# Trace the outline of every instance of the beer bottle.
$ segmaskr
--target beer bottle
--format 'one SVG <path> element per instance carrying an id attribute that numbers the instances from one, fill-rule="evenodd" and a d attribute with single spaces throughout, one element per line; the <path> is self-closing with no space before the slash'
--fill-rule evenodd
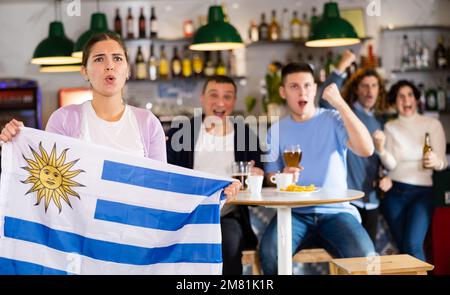
<path id="1" fill-rule="evenodd" d="M 191 58 L 189 52 L 188 46 L 186 45 L 183 50 L 182 69 L 182 76 L 185 77 L 191 77 L 192 75 L 192 63 Z"/>
<path id="2" fill-rule="evenodd" d="M 138 80 L 145 80 L 147 75 L 146 68 L 146 66 L 143 54 L 142 53 L 141 46 L 138 46 L 138 50 L 135 61 L 135 65 L 136 69 L 135 78 Z"/>
<path id="3" fill-rule="evenodd" d="M 154 46 L 152 43 L 150 46 L 150 53 L 148 61 L 148 69 L 149 79 L 153 81 L 157 80 L 157 74 L 158 76 L 157 70 L 157 66 L 158 62 L 156 57 L 154 53 Z"/>
<path id="4" fill-rule="evenodd" d="M 227 75 L 227 69 L 224 62 L 223 63 L 221 52 L 219 51 L 217 51 L 217 64 L 215 70 L 215 74 L 218 75 Z"/>
<path id="5" fill-rule="evenodd" d="M 280 35 L 280 27 L 276 18 L 276 10 L 272 10 L 272 19 L 269 28 L 269 40 L 273 41 L 277 41 L 279 39 Z"/>
<path id="6" fill-rule="evenodd" d="M 293 11 L 293 16 L 291 21 L 290 30 L 291 40 L 300 40 L 301 38 L 301 22 L 298 18 L 297 15 L 297 11 Z"/>
<path id="7" fill-rule="evenodd" d="M 134 21 L 133 19 L 131 7 L 128 8 L 127 25 L 127 38 L 129 39 L 133 39 L 134 37 Z"/>
<path id="8" fill-rule="evenodd" d="M 182 73 L 182 65 L 181 60 L 178 54 L 178 49 L 179 48 L 175 47 L 173 49 L 173 54 L 171 62 L 171 68 L 172 76 L 173 78 L 178 77 L 180 77 Z"/>
<path id="9" fill-rule="evenodd" d="M 432 151 L 432 148 L 430 144 L 430 138 L 429 133 L 425 133 L 425 140 L 423 148 L 423 156 L 425 156 L 425 154 Z M 428 168 L 423 164 L 423 168 L 426 169 Z"/>
<path id="10" fill-rule="evenodd" d="M 165 46 L 161 44 L 160 49 L 159 70 L 159 77 L 164 80 L 169 78 L 169 70 L 170 72 L 169 62 L 166 55 L 165 50 Z"/>
<path id="11" fill-rule="evenodd" d="M 138 23 L 139 29 L 139 38 L 145 38 L 146 36 L 146 23 L 144 13 L 144 9 L 142 6 L 140 9 L 140 14 Z"/>
<path id="12" fill-rule="evenodd" d="M 259 40 L 259 36 L 258 27 L 255 21 L 252 20 L 250 24 L 249 33 L 249 38 L 250 42 L 257 42 Z"/>
<path id="13" fill-rule="evenodd" d="M 202 76 L 203 72 L 203 61 L 198 52 L 194 52 L 192 61 L 192 65 L 195 76 L 200 77 L 198 76 Z"/>
<path id="14" fill-rule="evenodd" d="M 215 66 L 210 54 L 212 54 L 208 51 L 206 52 L 205 53 L 205 63 L 204 72 L 204 76 L 209 77 L 214 75 L 216 70 Z"/>
<path id="15" fill-rule="evenodd" d="M 157 34 L 158 29 L 157 18 L 155 12 L 155 7 L 152 6 L 151 8 L 150 25 L 150 38 L 157 38 L 158 32 Z"/>
<path id="16" fill-rule="evenodd" d="M 265 13 L 262 13 L 261 16 L 261 21 L 258 28 L 259 32 L 259 40 L 265 41 L 269 40 L 269 27 L 267 23 L 266 22 Z"/>
<path id="17" fill-rule="evenodd" d="M 122 39 L 122 20 L 120 16 L 119 9 L 120 8 L 116 8 L 116 14 L 114 22 L 114 30 Z"/>

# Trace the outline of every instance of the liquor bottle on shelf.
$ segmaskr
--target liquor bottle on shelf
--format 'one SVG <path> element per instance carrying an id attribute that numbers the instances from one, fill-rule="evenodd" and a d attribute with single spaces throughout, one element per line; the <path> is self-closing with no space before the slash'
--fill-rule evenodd
<path id="1" fill-rule="evenodd" d="M 401 68 L 402 70 L 406 70 L 411 68 L 410 61 L 411 50 L 407 35 L 403 35 L 403 39 L 401 47 Z"/>
<path id="2" fill-rule="evenodd" d="M 420 113 L 423 113 L 426 109 L 426 103 L 425 88 L 423 83 L 419 83 L 418 85 L 418 89 L 420 93 L 420 96 L 418 104 L 418 108 Z"/>
<path id="3" fill-rule="evenodd" d="M 327 78 L 332 72 L 333 72 L 335 68 L 333 60 L 333 53 L 332 51 L 328 51 L 327 55 L 327 59 L 325 65 L 325 70 Z"/>
<path id="4" fill-rule="evenodd" d="M 155 7 L 152 6 L 151 8 L 150 25 L 150 38 L 157 38 L 157 33 L 158 29 L 157 18 L 155 12 Z"/>
<path id="5" fill-rule="evenodd" d="M 153 81 L 157 80 L 158 76 L 158 70 L 157 72 L 158 66 L 158 62 L 156 57 L 154 53 L 154 44 L 151 44 L 150 47 L 150 52 L 148 62 L 148 70 L 149 78 L 152 82 Z"/>
<path id="6" fill-rule="evenodd" d="M 269 40 L 274 41 L 275 41 L 279 40 L 280 36 L 280 27 L 276 18 L 276 10 L 272 10 L 272 19 L 269 28 Z"/>
<path id="7" fill-rule="evenodd" d="M 129 39 L 133 39 L 134 37 L 134 20 L 132 15 L 132 11 L 131 7 L 128 8 L 127 25 L 126 27 L 127 31 L 127 38 Z"/>
<path id="8" fill-rule="evenodd" d="M 259 34 L 258 27 L 255 21 L 252 20 L 250 24 L 249 31 L 249 41 L 252 42 L 257 42 L 259 39 Z"/>
<path id="9" fill-rule="evenodd" d="M 430 142 L 430 136 L 428 132 L 426 133 L 425 134 L 425 139 L 423 148 L 422 153 L 424 157 L 425 155 L 425 154 L 432 151 L 432 148 Z M 423 164 L 423 168 L 426 169 L 428 169 L 424 166 Z"/>
<path id="10" fill-rule="evenodd" d="M 235 52 L 233 50 L 229 50 L 229 57 L 228 61 L 229 61 L 228 73 L 232 76 L 237 76 L 237 71 L 238 73 L 237 66 L 237 60 Z"/>
<path id="11" fill-rule="evenodd" d="M 145 80 L 147 77 L 147 71 L 145 62 L 143 54 L 141 48 L 141 46 L 138 46 L 138 49 L 135 61 L 135 79 L 138 80 Z"/>
<path id="12" fill-rule="evenodd" d="M 445 111 L 446 109 L 446 93 L 444 89 L 440 84 L 437 89 L 437 107 L 438 111 Z"/>
<path id="13" fill-rule="evenodd" d="M 199 52 L 195 51 L 193 54 L 192 62 L 193 70 L 195 76 L 199 77 L 203 75 L 203 68 L 204 64 Z"/>
<path id="14" fill-rule="evenodd" d="M 307 63 L 311 68 L 314 71 L 312 72 L 316 71 L 316 67 L 314 62 L 313 55 L 311 54 L 309 54 L 307 58 Z"/>
<path id="15" fill-rule="evenodd" d="M 320 56 L 319 61 L 319 66 L 318 73 L 319 79 L 318 79 L 320 83 L 324 83 L 326 79 L 327 76 L 326 71 L 325 58 L 322 56 Z"/>
<path id="16" fill-rule="evenodd" d="M 437 93 L 435 89 L 431 88 L 429 88 L 426 92 L 426 110 L 429 111 L 436 111 L 437 109 Z"/>
<path id="17" fill-rule="evenodd" d="M 114 29 L 115 33 L 117 33 L 122 39 L 122 20 L 120 16 L 119 8 L 116 8 L 116 15 L 114 21 Z"/>
<path id="18" fill-rule="evenodd" d="M 430 54 L 429 49 L 425 42 L 421 38 L 422 50 L 421 55 L 421 59 L 422 67 L 425 68 L 429 68 L 430 66 Z"/>
<path id="19" fill-rule="evenodd" d="M 190 19 L 188 19 L 183 22 L 183 34 L 185 38 L 189 38 L 193 37 L 194 31 L 193 21 Z"/>
<path id="20" fill-rule="evenodd" d="M 146 22 L 144 14 L 144 9 L 142 6 L 140 9 L 140 14 L 138 23 L 139 31 L 139 38 L 145 38 L 146 36 Z"/>
<path id="21" fill-rule="evenodd" d="M 415 68 L 420 69 L 423 67 L 422 60 L 422 47 L 421 42 L 417 39 L 415 39 L 414 44 L 414 64 Z"/>
<path id="22" fill-rule="evenodd" d="M 159 78 L 164 80 L 169 78 L 169 69 L 170 71 L 169 62 L 167 56 L 165 52 L 165 46 L 161 44 L 160 49 L 159 68 Z"/>
<path id="23" fill-rule="evenodd" d="M 293 11 L 293 16 L 291 22 L 290 32 L 291 36 L 291 40 L 293 40 L 297 41 L 301 39 L 301 22 L 298 18 L 297 15 L 297 11 Z"/>
<path id="24" fill-rule="evenodd" d="M 261 21 L 259 25 L 259 40 L 265 41 L 269 40 L 269 27 L 266 21 L 265 13 L 262 13 L 261 16 Z"/>
<path id="25" fill-rule="evenodd" d="M 317 23 L 319 19 L 317 15 L 316 16 L 317 11 L 316 7 L 312 7 L 312 12 L 310 20 L 310 31 L 313 30 L 313 29 Z M 308 38 L 309 40 L 309 37 Z"/>
<path id="26" fill-rule="evenodd" d="M 205 51 L 205 60 L 204 75 L 208 77 L 211 76 L 213 76 L 215 73 L 215 67 L 213 62 L 211 58 L 211 52 L 207 51 L 206 53 Z"/>
<path id="27" fill-rule="evenodd" d="M 301 39 L 305 41 L 308 40 L 310 32 L 310 23 L 307 18 L 307 14 L 305 12 L 303 15 L 303 18 L 301 22 Z"/>
<path id="28" fill-rule="evenodd" d="M 290 38 L 290 22 L 288 14 L 288 9 L 286 8 L 284 8 L 281 17 L 281 39 L 284 40 L 289 40 Z"/>
<path id="29" fill-rule="evenodd" d="M 355 62 L 357 61 L 353 61 L 349 67 L 348 66 L 346 70 L 347 76 L 346 78 L 348 79 L 357 71 L 358 67 L 357 63 Z M 381 66 L 381 63 L 378 65 Z M 351 50 L 350 50 L 350 51 L 354 52 Z"/>
<path id="30" fill-rule="evenodd" d="M 175 46 L 173 49 L 173 54 L 171 62 L 171 68 L 172 78 L 180 77 L 182 72 L 182 67 L 181 60 L 178 54 L 178 48 Z"/>
<path id="31" fill-rule="evenodd" d="M 438 39 L 438 44 L 434 52 L 435 64 L 436 68 L 440 69 L 444 69 L 448 67 L 448 56 L 445 49 L 444 44 L 443 38 L 441 35 Z"/>
<path id="32" fill-rule="evenodd" d="M 182 76 L 186 78 L 191 77 L 192 75 L 192 59 L 191 61 L 188 45 L 185 45 L 183 50 L 182 69 Z"/>
<path id="33" fill-rule="evenodd" d="M 368 50 L 367 63 L 369 67 L 376 68 L 378 66 L 378 62 L 376 57 L 373 51 L 373 45 L 371 44 L 368 45 Z"/>
<path id="34" fill-rule="evenodd" d="M 226 68 L 224 61 L 223 63 L 221 51 L 217 51 L 217 62 L 215 70 L 215 74 L 218 75 L 227 75 L 227 66 Z"/>

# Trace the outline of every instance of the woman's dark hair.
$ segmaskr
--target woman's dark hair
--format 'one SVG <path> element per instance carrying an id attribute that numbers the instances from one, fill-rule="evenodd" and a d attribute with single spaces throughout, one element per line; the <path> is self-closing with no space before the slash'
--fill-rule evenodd
<path id="1" fill-rule="evenodd" d="M 82 66 L 86 67 L 88 59 L 90 55 L 92 47 L 98 42 L 103 41 L 109 40 L 113 40 L 117 42 L 124 51 L 125 56 L 127 63 L 129 62 L 126 48 L 122 40 L 117 34 L 113 33 L 101 33 L 95 35 L 91 37 L 87 43 L 85 45 L 83 49 L 82 64 Z"/>
<path id="2" fill-rule="evenodd" d="M 388 100 L 391 105 L 395 104 L 398 93 L 399 92 L 401 88 L 406 86 L 411 88 L 413 92 L 413 94 L 417 102 L 420 98 L 420 92 L 418 88 L 411 82 L 407 80 L 401 80 L 392 85 L 388 93 Z"/>
<path id="3" fill-rule="evenodd" d="M 377 100 L 376 99 L 375 111 L 381 113 L 385 111 L 387 107 L 386 95 L 385 84 L 382 78 L 375 69 L 369 68 L 361 68 L 353 74 L 345 84 L 344 89 L 342 93 L 344 98 L 349 105 L 353 105 L 354 102 L 358 100 L 358 96 L 357 91 L 360 84 L 363 79 L 367 77 L 374 77 L 378 80 L 379 88 Z"/>

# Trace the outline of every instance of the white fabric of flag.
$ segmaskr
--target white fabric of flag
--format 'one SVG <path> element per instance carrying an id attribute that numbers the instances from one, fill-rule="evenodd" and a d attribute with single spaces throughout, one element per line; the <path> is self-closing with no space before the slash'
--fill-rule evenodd
<path id="1" fill-rule="evenodd" d="M 224 199 L 223 190 L 232 180 L 132 155 L 105 147 L 84 142 L 80 140 L 24 127 L 14 141 L 2 145 L 2 170 L 0 186 L 0 274 L 221 274 L 222 268 L 220 214 L 220 206 Z"/>

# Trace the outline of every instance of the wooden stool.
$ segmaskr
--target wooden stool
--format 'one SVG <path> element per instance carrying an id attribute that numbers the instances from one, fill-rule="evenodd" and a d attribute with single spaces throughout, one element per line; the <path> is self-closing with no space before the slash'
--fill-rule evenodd
<path id="1" fill-rule="evenodd" d="M 345 275 L 423 275 L 427 275 L 427 271 L 431 271 L 434 267 L 434 266 L 411 256 L 406 254 L 401 255 L 395 255 L 381 256 L 365 257 L 353 258 L 333 259 L 330 263 L 330 274 Z"/>
<path id="2" fill-rule="evenodd" d="M 252 275 L 262 275 L 262 273 L 260 261 L 258 253 L 256 250 L 244 250 L 246 251 L 242 251 L 242 257 L 241 262 L 242 260 L 242 265 L 251 265 L 252 269 Z"/>
<path id="3" fill-rule="evenodd" d="M 296 253 L 293 258 L 293 262 L 302 263 L 313 263 L 330 262 L 333 258 L 326 250 L 319 248 L 315 249 L 304 249 Z M 261 275 L 262 273 L 260 261 L 258 253 L 256 250 L 247 250 L 242 252 L 242 265 L 251 265 L 252 269 L 252 275 Z"/>
<path id="4" fill-rule="evenodd" d="M 324 249 L 320 248 L 316 248 L 314 249 L 303 249 L 296 253 L 293 258 L 293 262 L 302 263 L 318 263 L 329 262 L 334 258 Z"/>

